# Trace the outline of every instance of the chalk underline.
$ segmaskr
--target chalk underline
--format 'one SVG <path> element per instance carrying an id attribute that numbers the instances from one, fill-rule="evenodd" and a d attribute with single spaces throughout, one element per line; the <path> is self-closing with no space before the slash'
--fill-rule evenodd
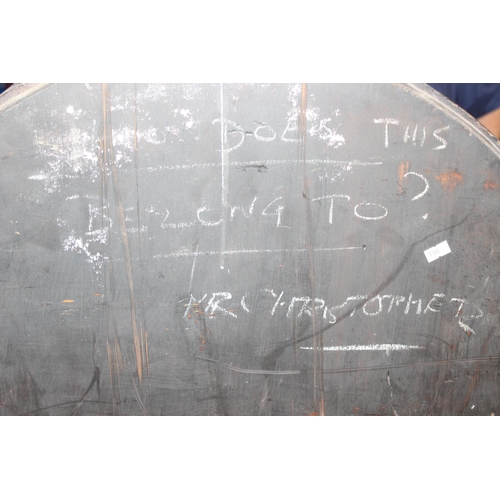
<path id="1" fill-rule="evenodd" d="M 153 258 L 168 258 L 187 257 L 210 256 L 228 255 L 249 254 L 280 253 L 301 253 L 309 251 L 305 248 L 290 249 L 283 248 L 279 249 L 262 249 L 236 250 L 214 251 L 183 252 L 174 252 L 167 254 L 153 256 Z M 331 252 L 336 251 L 359 250 L 364 250 L 363 245 L 358 247 L 347 247 L 325 248 L 313 248 L 312 250 L 316 252 Z"/>
<path id="2" fill-rule="evenodd" d="M 414 345 L 392 344 L 373 344 L 371 345 L 357 345 L 335 346 L 326 346 L 321 350 L 328 351 L 385 351 L 392 350 L 390 351 L 405 350 L 420 349 L 424 349 L 424 346 Z M 309 350 L 313 350 L 315 347 L 300 347 L 300 349 Z"/>
<path id="3" fill-rule="evenodd" d="M 249 168 L 256 165 L 282 165 L 291 164 L 298 165 L 302 163 L 302 160 L 291 159 L 289 160 L 259 160 L 243 162 L 241 161 L 234 161 L 226 163 L 228 167 L 234 167 Z M 314 159 L 307 159 L 304 163 L 311 165 L 319 165 L 323 164 L 327 165 L 352 166 L 374 166 L 381 165 L 383 162 L 365 162 L 357 160 L 336 160 Z M 153 167 L 147 167 L 146 170 L 150 172 L 161 170 L 180 170 L 196 168 L 218 168 L 222 166 L 222 163 L 214 162 L 210 163 L 201 163 L 169 165 L 165 165 Z"/>

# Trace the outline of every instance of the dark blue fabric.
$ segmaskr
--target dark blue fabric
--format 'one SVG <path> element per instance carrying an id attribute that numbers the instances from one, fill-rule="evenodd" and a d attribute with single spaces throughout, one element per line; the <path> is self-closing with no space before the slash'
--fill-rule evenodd
<path id="1" fill-rule="evenodd" d="M 428 84 L 464 109 L 476 119 L 500 107 L 500 83 L 430 83 Z"/>

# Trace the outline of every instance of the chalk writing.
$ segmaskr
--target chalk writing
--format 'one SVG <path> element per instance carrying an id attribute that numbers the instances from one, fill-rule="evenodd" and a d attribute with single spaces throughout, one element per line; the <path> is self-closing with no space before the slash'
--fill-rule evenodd
<path id="1" fill-rule="evenodd" d="M 388 215 L 388 211 L 387 208 L 386 208 L 381 205 L 374 203 L 370 203 L 366 201 L 363 201 L 363 202 L 355 206 L 354 210 L 354 214 L 359 218 L 365 220 L 379 220 L 384 218 Z M 358 208 L 364 206 L 374 206 L 382 209 L 385 212 L 381 215 L 375 216 L 362 215 L 358 212 Z"/>
<path id="2" fill-rule="evenodd" d="M 393 132 L 390 134 L 389 130 L 391 125 L 395 126 L 399 126 L 399 120 L 394 118 L 377 118 L 373 120 L 375 124 L 384 124 L 384 147 L 388 149 L 390 144 L 395 144 L 395 141 L 390 139 L 394 137 L 394 133 L 397 138 L 397 132 L 392 128 Z M 448 130 L 450 126 L 446 126 L 434 130 L 432 133 L 433 137 L 441 144 L 432 148 L 434 150 L 442 150 L 447 147 L 448 141 L 440 134 Z M 419 124 L 416 124 L 413 128 L 412 134 L 410 136 L 410 125 L 407 125 L 403 134 L 403 140 L 404 144 L 412 143 L 415 147 L 417 144 L 417 132 L 419 129 Z M 423 125 L 420 140 L 420 147 L 423 147 L 426 140 L 426 129 Z"/>
<path id="3" fill-rule="evenodd" d="M 258 218 L 259 214 L 270 219 L 274 227 L 291 227 L 283 225 L 283 217 L 287 206 L 283 201 L 283 196 L 279 196 L 269 202 L 255 196 L 249 203 L 247 208 L 242 205 L 232 205 L 226 202 L 222 210 L 213 208 L 207 205 L 194 209 L 196 218 L 190 221 L 170 222 L 170 210 L 164 207 L 161 211 L 151 207 L 147 208 L 148 213 L 162 216 L 160 227 L 164 229 L 184 229 L 192 227 L 197 224 L 207 227 L 215 227 L 220 225 L 224 219 L 223 215 L 227 213 L 226 222 L 236 221 L 238 212 L 247 219 Z M 364 200 L 352 207 L 354 217 L 368 221 L 378 221 L 388 216 L 389 210 L 382 205 Z M 320 203 L 324 200 L 330 200 L 328 214 L 328 223 L 333 224 L 335 208 L 335 200 L 341 200 L 345 203 L 351 201 L 351 196 L 347 194 L 330 194 L 310 199 L 310 201 Z M 428 182 L 426 188 L 421 193 L 414 197 L 411 201 L 418 199 L 428 192 Z M 255 212 L 256 207 L 263 207 L 262 211 Z M 427 182 L 423 176 L 415 174 Z"/>
<path id="4" fill-rule="evenodd" d="M 273 204 L 282 199 L 282 197 L 278 197 L 266 206 L 262 212 L 262 216 L 263 215 L 267 217 L 271 216 L 275 216 L 277 217 L 276 226 L 279 227 L 280 225 L 281 219 L 281 215 L 284 208 L 283 205 L 277 205 L 275 211 L 273 212 L 268 212 L 268 210 Z"/>
<path id="5" fill-rule="evenodd" d="M 207 226 L 211 227 L 213 226 L 217 226 L 222 223 L 222 219 L 220 219 L 216 221 L 209 221 L 202 218 L 200 214 L 201 214 L 205 212 L 213 211 L 214 210 L 210 208 L 205 206 L 198 209 L 197 210 L 196 215 L 198 222 L 200 222 L 203 226 Z"/>
<path id="6" fill-rule="evenodd" d="M 221 123 L 223 128 L 222 137 L 223 135 L 222 143 L 223 145 L 228 143 L 228 134 L 235 135 L 239 134 L 239 139 L 236 140 L 240 141 L 236 143 L 231 147 L 226 147 L 222 146 L 224 153 L 228 153 L 237 149 L 242 145 L 245 140 L 245 131 L 234 121 L 223 118 L 217 118 L 212 121 L 212 124 Z M 228 132 L 228 124 L 232 128 Z"/>
<path id="7" fill-rule="evenodd" d="M 381 124 L 379 123 L 385 124 L 385 139 L 384 144 L 387 149 L 389 146 L 389 137 L 388 128 L 389 124 L 395 125 L 399 125 L 399 120 L 394 119 L 390 118 L 387 118 L 383 119 L 374 119 L 374 123 L 379 124 Z"/>
<path id="8" fill-rule="evenodd" d="M 246 305 L 246 301 L 245 300 L 248 295 L 248 293 L 244 295 L 243 296 L 240 303 L 242 307 L 245 312 L 250 313 L 250 311 Z"/>
<path id="9" fill-rule="evenodd" d="M 384 314 L 393 314 L 397 309 L 404 315 L 424 316 L 428 314 L 444 314 L 445 310 L 457 320 L 460 327 L 469 334 L 476 334 L 474 330 L 464 322 L 484 317 L 484 313 L 476 304 L 461 298 L 448 298 L 441 292 L 434 293 L 430 300 L 425 301 L 411 293 L 406 296 L 395 294 L 376 295 L 368 300 L 368 295 L 364 294 L 350 296 L 340 304 L 328 306 L 329 301 L 325 298 L 297 295 L 285 297 L 286 293 L 283 289 L 279 292 L 269 288 L 259 290 L 271 298 L 267 307 L 261 303 L 252 305 L 247 299 L 251 295 L 256 301 L 260 295 L 244 292 L 239 303 L 243 311 L 249 315 L 259 310 L 259 314 L 268 314 L 274 317 L 278 310 L 282 310 L 286 318 L 316 317 L 324 320 L 332 325 L 337 323 L 337 315 L 348 312 L 351 319 L 357 312 L 368 319 Z M 217 292 L 209 294 L 204 294 L 200 301 L 191 294 L 184 315 L 185 319 L 192 313 L 195 307 L 199 308 L 204 299 L 210 296 L 204 310 L 212 320 L 218 316 L 229 316 L 237 320 L 238 301 L 231 292 Z M 454 311 L 448 308 L 457 303 L 459 307 Z M 220 306 L 222 302 L 228 302 L 225 307 Z"/>
<path id="10" fill-rule="evenodd" d="M 483 313 L 478 307 L 472 304 L 464 299 L 456 298 L 452 298 L 451 301 L 454 302 L 458 302 L 460 304 L 455 317 L 458 318 L 458 322 L 461 328 L 467 333 L 471 333 L 475 335 L 474 330 L 467 325 L 463 323 L 463 320 L 468 320 L 482 317 Z M 463 308 L 465 304 L 469 304 L 476 308 L 479 314 L 471 314 L 462 316 L 461 314 Z"/>
<path id="11" fill-rule="evenodd" d="M 208 304 L 205 310 L 209 315 L 209 317 L 214 317 L 216 314 L 229 315 L 235 318 L 238 316 L 231 311 L 221 307 L 219 304 L 223 301 L 231 300 L 232 294 L 228 292 L 216 292 L 218 293 L 213 293 L 211 298 L 209 299 Z"/>
<path id="12" fill-rule="evenodd" d="M 233 206 L 235 207 L 230 206 L 230 220 L 233 220 L 235 216 L 236 210 L 240 210 L 243 215 L 247 218 L 248 218 L 252 215 L 255 204 L 257 197 L 254 197 L 247 212 L 243 207 L 239 206 Z"/>
<path id="13" fill-rule="evenodd" d="M 310 135 L 313 136 L 318 135 L 321 140 L 326 141 L 328 145 L 337 148 L 345 143 L 345 138 L 340 134 L 336 132 L 338 128 L 330 128 L 325 125 L 328 124 L 333 120 L 330 118 L 325 119 L 321 119 L 318 127 L 315 123 L 309 130 Z"/>
<path id="14" fill-rule="evenodd" d="M 298 113 L 293 111 L 293 114 L 288 118 L 286 126 L 281 135 L 281 140 L 287 142 L 297 142 L 300 140 L 297 138 L 298 124 Z M 287 132 L 293 132 L 294 137 L 286 137 Z"/>
<path id="15" fill-rule="evenodd" d="M 203 251 L 194 251 L 185 250 L 164 254 L 154 255 L 153 259 L 170 258 L 190 257 L 207 256 L 220 256 L 221 252 L 225 255 L 247 255 L 273 253 L 304 253 L 310 251 L 308 248 L 278 248 L 274 249 L 263 248 L 259 249 L 252 249 L 230 250 L 221 251 L 217 250 Z M 358 250 L 366 250 L 366 246 L 364 244 L 363 246 L 326 248 L 316 247 L 311 250 L 315 252 L 332 252 Z"/>
<path id="16" fill-rule="evenodd" d="M 265 142 L 273 142 L 279 136 L 279 140 L 290 143 L 295 143 L 299 141 L 298 136 L 298 128 L 299 114 L 296 110 L 292 110 L 286 119 L 286 123 L 280 135 L 275 129 L 265 122 L 257 121 L 252 122 L 257 126 L 252 130 L 245 130 L 241 125 L 234 121 L 227 118 L 220 117 L 211 121 L 213 125 L 220 124 L 222 128 L 221 134 L 222 152 L 228 153 L 240 148 L 244 144 L 248 137 L 252 137 L 258 141 Z M 326 142 L 329 147 L 337 148 L 345 143 L 345 137 L 338 133 L 339 126 L 335 127 L 331 125 L 332 121 L 332 117 L 320 118 L 320 109 L 306 109 L 306 118 L 309 125 L 308 132 L 311 137 L 317 136 L 322 141 Z"/>
<path id="17" fill-rule="evenodd" d="M 329 219 L 329 224 L 333 224 L 333 219 L 334 199 L 337 198 L 344 198 L 348 200 L 349 201 L 350 200 L 350 196 L 345 194 L 331 194 L 333 195 L 329 195 L 316 198 L 312 199 L 312 201 L 320 201 L 324 199 L 329 199 L 331 200 L 330 204 Z"/>
<path id="18" fill-rule="evenodd" d="M 232 168 L 244 168 L 250 165 L 283 166 L 295 166 L 301 163 L 314 166 L 321 165 L 325 165 L 337 167 L 343 172 L 348 171 L 352 171 L 353 167 L 370 166 L 375 166 L 382 165 L 382 162 L 368 162 L 357 160 L 345 160 L 319 159 L 306 159 L 305 161 L 293 160 L 266 159 L 258 158 L 247 162 L 237 161 L 230 161 L 224 164 Z M 219 168 L 222 166 L 222 162 L 201 163 L 192 163 L 161 165 L 150 165 L 144 168 L 148 173 L 166 170 L 185 170 L 198 169 Z M 43 176 L 37 179 L 41 180 L 46 178 Z M 35 179 L 35 176 L 31 178 Z"/>
<path id="19" fill-rule="evenodd" d="M 432 149 L 437 150 L 445 149 L 447 145 L 447 141 L 442 137 L 438 135 L 440 133 L 449 129 L 449 126 L 445 126 L 434 131 L 433 135 L 438 141 L 442 143 L 441 145 L 434 148 Z"/>
<path id="20" fill-rule="evenodd" d="M 423 180 L 425 184 L 425 188 L 423 191 L 412 198 L 411 201 L 414 201 L 419 199 L 423 197 L 429 190 L 430 186 L 428 180 L 421 174 L 414 172 L 408 172 L 404 175 L 405 179 L 408 175 L 413 175 L 418 177 Z"/>
<path id="21" fill-rule="evenodd" d="M 409 350 L 413 350 L 415 349 L 420 350 L 426 348 L 423 346 L 415 345 L 393 344 L 373 344 L 369 345 L 355 345 L 333 346 L 326 346 L 321 349 L 327 351 L 390 351 Z M 307 350 L 313 350 L 314 347 L 301 346 L 300 349 Z"/>
<path id="22" fill-rule="evenodd" d="M 411 137 L 412 141 L 412 143 L 415 147 L 417 144 L 417 136 L 418 124 L 413 128 L 413 133 Z M 420 147 L 424 147 L 423 146 L 425 142 L 426 134 L 426 132 L 425 125 L 422 129 Z M 410 127 L 409 125 L 405 128 L 404 140 L 405 145 L 410 139 L 409 131 Z"/>
<path id="23" fill-rule="evenodd" d="M 254 130 L 253 135 L 257 140 L 267 142 L 273 141 L 276 137 L 276 132 L 272 127 L 267 124 L 260 122 L 253 122 L 258 124 L 256 129 Z M 271 135 L 262 135 L 258 133 L 261 129 L 263 130 L 267 130 Z"/>

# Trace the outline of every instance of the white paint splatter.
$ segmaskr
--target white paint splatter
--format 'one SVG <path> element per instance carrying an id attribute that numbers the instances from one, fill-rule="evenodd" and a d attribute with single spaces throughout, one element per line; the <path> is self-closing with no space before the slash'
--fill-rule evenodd
<path id="1" fill-rule="evenodd" d="M 195 125 L 199 123 L 199 121 L 195 121 L 192 114 L 190 110 L 182 108 L 183 109 L 175 109 L 173 113 L 177 116 L 179 114 L 184 118 L 186 119 L 183 124 L 184 128 L 186 129 L 190 129 L 194 127 Z"/>
<path id="2" fill-rule="evenodd" d="M 92 253 L 90 250 L 90 245 L 92 242 L 102 240 L 102 234 L 98 234 L 95 239 L 83 241 L 83 238 L 77 238 L 73 229 L 71 233 L 64 241 L 63 246 L 65 251 L 69 251 L 76 252 L 80 254 L 84 253 L 87 257 L 86 261 L 92 264 L 96 273 L 100 271 L 104 262 L 109 257 L 103 256 L 100 252 Z M 107 234 L 104 240 L 107 241 Z"/>
<path id="3" fill-rule="evenodd" d="M 87 177 L 94 181 L 99 177 L 99 144 L 96 138 L 96 133 L 95 129 L 83 130 L 74 126 L 61 134 L 47 127 L 35 130 L 34 144 L 38 152 L 45 160 L 45 169 L 37 174 L 29 177 L 30 179 L 44 181 L 44 188 L 49 193 L 60 192 L 63 185 L 65 185 L 67 180 L 83 177 Z"/>
<path id="4" fill-rule="evenodd" d="M 288 98 L 293 108 L 297 108 L 299 107 L 298 102 L 298 98 L 301 94 L 302 90 L 302 84 L 300 83 L 295 83 L 297 84 L 292 84 L 288 89 Z"/>
<path id="5" fill-rule="evenodd" d="M 311 136 L 318 136 L 320 140 L 326 141 L 328 145 L 334 148 L 337 148 L 341 146 L 345 143 L 345 137 L 337 132 L 341 124 L 337 124 L 336 126 L 333 126 L 329 123 L 333 120 L 330 117 L 321 119 L 319 117 L 319 108 L 306 109 L 306 117 L 309 122 L 313 122 L 312 126 L 308 129 Z"/>

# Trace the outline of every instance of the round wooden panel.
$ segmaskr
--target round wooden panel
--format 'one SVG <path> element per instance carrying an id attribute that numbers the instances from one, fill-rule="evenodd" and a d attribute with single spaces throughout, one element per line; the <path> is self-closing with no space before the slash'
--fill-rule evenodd
<path id="1" fill-rule="evenodd" d="M 499 369 L 500 143 L 469 116 L 425 85 L 269 84 L 40 84 L 13 87 L 0 98 L 0 277 L 0 414 L 70 415 L 489 415 L 500 411 Z"/>

